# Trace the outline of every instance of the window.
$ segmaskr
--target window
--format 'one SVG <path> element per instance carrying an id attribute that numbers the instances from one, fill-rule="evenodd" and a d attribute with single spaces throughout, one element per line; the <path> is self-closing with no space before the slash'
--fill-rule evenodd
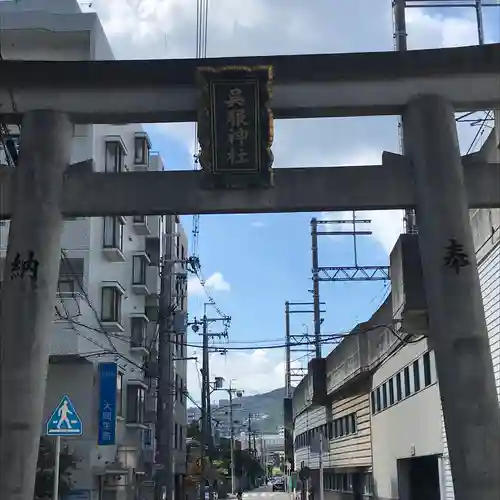
<path id="1" fill-rule="evenodd" d="M 404 385 L 405 393 L 404 391 L 405 397 L 406 397 L 410 396 L 411 392 L 410 379 L 410 374 L 409 367 L 405 367 L 404 370 Z"/>
<path id="2" fill-rule="evenodd" d="M 381 390 L 379 386 L 376 390 L 376 410 L 378 413 L 381 409 Z"/>
<path id="3" fill-rule="evenodd" d="M 123 415 L 123 374 L 120 372 L 118 372 L 117 377 L 117 382 L 116 403 L 116 415 L 122 417 Z"/>
<path id="4" fill-rule="evenodd" d="M 365 473 L 364 476 L 363 481 L 363 485 L 364 489 L 363 491 L 364 495 L 369 495 L 367 496 L 373 495 L 374 490 L 373 485 L 373 478 L 372 473 Z"/>
<path id="5" fill-rule="evenodd" d="M 146 216 L 144 215 L 134 215 L 133 218 L 133 223 L 136 224 L 145 224 L 146 222 Z"/>
<path id="6" fill-rule="evenodd" d="M 356 433 L 356 413 L 352 413 L 341 417 L 334 420 L 333 423 L 325 424 L 321 428 L 317 428 L 314 430 L 318 432 L 321 431 L 325 435 L 329 437 L 335 438 L 339 438 Z M 332 434 L 326 432 L 330 430 L 331 426 L 333 427 Z"/>
<path id="7" fill-rule="evenodd" d="M 371 396 L 371 404 L 372 414 L 375 414 L 376 412 L 375 397 L 375 393 L 376 392 L 372 391 Z"/>
<path id="8" fill-rule="evenodd" d="M 146 271 L 148 263 L 147 258 L 143 255 L 133 255 L 133 274 L 132 285 L 145 285 L 146 281 Z"/>
<path id="9" fill-rule="evenodd" d="M 152 445 L 152 432 L 151 428 L 150 428 L 143 430 L 143 446 L 146 447 L 151 447 Z"/>
<path id="10" fill-rule="evenodd" d="M 382 386 L 382 407 L 383 409 L 387 408 L 388 403 L 387 392 L 387 383 L 384 383 Z"/>
<path id="11" fill-rule="evenodd" d="M 116 248 L 122 251 L 123 249 L 123 222 L 121 218 L 117 217 L 108 216 L 104 218 L 103 241 L 103 248 Z"/>
<path id="12" fill-rule="evenodd" d="M 401 401 L 402 397 L 402 388 L 401 373 L 397 373 L 396 376 L 396 398 L 398 402 Z"/>
<path id="13" fill-rule="evenodd" d="M 148 140 L 146 136 L 139 135 L 135 137 L 134 144 L 134 164 L 139 165 L 149 165 L 149 158 L 150 148 Z"/>
<path id="14" fill-rule="evenodd" d="M 62 280 L 58 280 L 58 288 L 57 293 L 61 295 L 72 296 L 76 295 L 75 294 L 75 281 L 71 279 L 66 279 Z"/>
<path id="15" fill-rule="evenodd" d="M 419 360 L 417 360 L 413 362 L 413 366 L 414 386 L 414 391 L 417 392 L 420 390 L 421 386 L 420 381 L 420 377 Z"/>
<path id="16" fill-rule="evenodd" d="M 125 153 L 121 143 L 117 141 L 111 142 L 106 142 L 105 147 L 105 172 L 110 173 L 117 173 L 123 171 L 124 161 L 124 157 Z"/>
<path id="17" fill-rule="evenodd" d="M 121 291 L 117 288 L 113 286 L 102 287 L 102 293 L 101 316 L 101 320 L 105 322 L 121 322 L 121 300 L 122 296 Z"/>
<path id="18" fill-rule="evenodd" d="M 428 352 L 424 354 L 423 359 L 424 379 L 424 383 L 425 387 L 429 386 L 432 382 L 430 355 L 430 353 Z"/>
<path id="19" fill-rule="evenodd" d="M 5 147 L 0 143 L 0 164 L 13 166 L 17 165 L 19 150 L 19 141 L 20 137 L 19 134 L 9 133 L 7 140 L 5 142 Z"/>
<path id="20" fill-rule="evenodd" d="M 394 398 L 394 380 L 392 377 L 388 382 L 389 401 L 389 405 L 393 405 L 395 401 Z"/>
<path id="21" fill-rule="evenodd" d="M 183 404 L 185 404 L 186 395 L 185 384 L 184 386 L 184 381 L 181 377 L 180 380 L 179 388 L 180 392 L 180 402 Z"/>
<path id="22" fill-rule="evenodd" d="M 184 447 L 184 438 L 183 434 L 184 434 L 183 430 L 184 430 L 182 425 L 179 425 L 179 450 L 181 450 L 182 451 Z"/>
<path id="23" fill-rule="evenodd" d="M 356 415 L 355 413 L 348 415 L 349 423 L 349 429 L 351 434 L 353 434 L 357 432 L 356 423 Z"/>
<path id="24" fill-rule="evenodd" d="M 146 343 L 146 320 L 141 317 L 132 317 L 131 320 L 131 347 L 145 347 Z"/>
<path id="25" fill-rule="evenodd" d="M 178 449 L 178 424 L 176 423 L 174 423 L 174 449 Z"/>
<path id="26" fill-rule="evenodd" d="M 128 385 L 127 388 L 127 423 L 133 423 L 144 424 L 145 399 L 145 390 L 142 386 Z"/>

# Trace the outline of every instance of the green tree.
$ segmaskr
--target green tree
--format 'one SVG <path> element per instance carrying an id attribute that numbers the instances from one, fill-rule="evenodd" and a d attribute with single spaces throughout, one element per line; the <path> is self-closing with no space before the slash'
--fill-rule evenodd
<path id="1" fill-rule="evenodd" d="M 264 474 L 264 471 L 259 460 L 254 457 L 248 450 L 240 450 L 234 449 L 235 471 L 236 476 L 241 477 L 247 475 L 254 479 Z M 230 470 L 230 463 L 231 459 L 230 448 L 230 440 L 225 438 L 221 438 L 218 445 L 215 456 L 213 458 L 219 469 Z"/>
<path id="2" fill-rule="evenodd" d="M 198 440 L 202 439 L 201 438 L 201 432 L 200 428 L 199 423 L 198 421 L 194 420 L 187 425 L 186 432 L 186 437 Z"/>
<path id="3" fill-rule="evenodd" d="M 35 490 L 34 500 L 44 500 L 52 498 L 52 494 L 54 475 L 55 453 L 55 444 L 52 439 L 42 436 L 40 440 L 36 473 Z M 77 457 L 70 452 L 67 445 L 62 444 L 60 458 L 59 489 L 61 496 L 71 489 L 72 483 L 71 475 L 73 470 L 75 470 L 79 461 Z"/>

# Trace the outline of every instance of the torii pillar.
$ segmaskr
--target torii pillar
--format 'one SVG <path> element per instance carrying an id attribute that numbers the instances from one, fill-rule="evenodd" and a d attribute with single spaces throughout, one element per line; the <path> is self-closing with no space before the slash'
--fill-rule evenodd
<path id="1" fill-rule="evenodd" d="M 63 221 L 61 210 L 64 173 L 70 163 L 73 126 L 66 115 L 53 111 L 33 111 L 25 113 L 22 125 L 19 161 L 15 174 L 14 211 L 11 219 L 0 312 L 0 496 L 1 500 L 33 500 L 39 442 L 42 423 L 46 382 L 60 259 L 60 244 Z"/>
<path id="2" fill-rule="evenodd" d="M 456 500 L 491 500 L 500 497 L 500 410 L 495 381 L 472 235 L 462 162 L 459 147 L 453 106 L 445 98 L 435 95 L 415 97 L 408 105 L 404 117 L 405 153 L 413 164 L 417 201 L 417 216 L 423 272 L 426 291 L 429 320 L 429 346 L 434 349 Z"/>

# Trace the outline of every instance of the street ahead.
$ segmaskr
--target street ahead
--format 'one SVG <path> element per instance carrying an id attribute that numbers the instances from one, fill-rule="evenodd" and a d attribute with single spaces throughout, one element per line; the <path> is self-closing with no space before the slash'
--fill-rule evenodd
<path id="1" fill-rule="evenodd" d="M 273 493 L 272 486 L 264 486 L 248 492 L 243 492 L 243 500 L 288 500 L 291 494 L 278 491 Z"/>

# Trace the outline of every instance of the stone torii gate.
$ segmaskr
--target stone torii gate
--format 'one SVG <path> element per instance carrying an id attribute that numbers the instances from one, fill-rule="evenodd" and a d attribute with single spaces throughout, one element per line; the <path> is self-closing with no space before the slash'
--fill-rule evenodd
<path id="1" fill-rule="evenodd" d="M 455 500 L 490 500 L 500 497 L 500 416 L 469 218 L 468 208 L 500 207 L 500 164 L 489 164 L 478 155 L 460 156 L 453 112 L 500 108 L 499 45 L 423 51 L 196 60 L 57 62 L 0 61 L 0 112 L 5 123 L 22 123 L 22 138 L 18 169 L 0 169 L 0 217 L 12 219 L 2 294 L 0 381 L 0 498 L 8 500 L 32 500 L 38 442 L 42 417 L 50 339 L 60 256 L 60 239 L 64 216 L 84 216 L 319 211 L 416 208 L 429 318 L 429 342 L 435 353 L 455 488 Z M 404 115 L 405 157 L 386 152 L 380 166 L 276 169 L 274 187 L 248 190 L 204 190 L 200 172 L 158 172 L 96 173 L 84 168 L 69 169 L 72 123 L 195 122 L 198 105 L 195 78 L 198 66 L 274 66 L 272 110 L 277 119 L 342 116 Z M 444 265 L 445 250 L 451 241 L 460 245 L 470 262 L 457 273 Z"/>

